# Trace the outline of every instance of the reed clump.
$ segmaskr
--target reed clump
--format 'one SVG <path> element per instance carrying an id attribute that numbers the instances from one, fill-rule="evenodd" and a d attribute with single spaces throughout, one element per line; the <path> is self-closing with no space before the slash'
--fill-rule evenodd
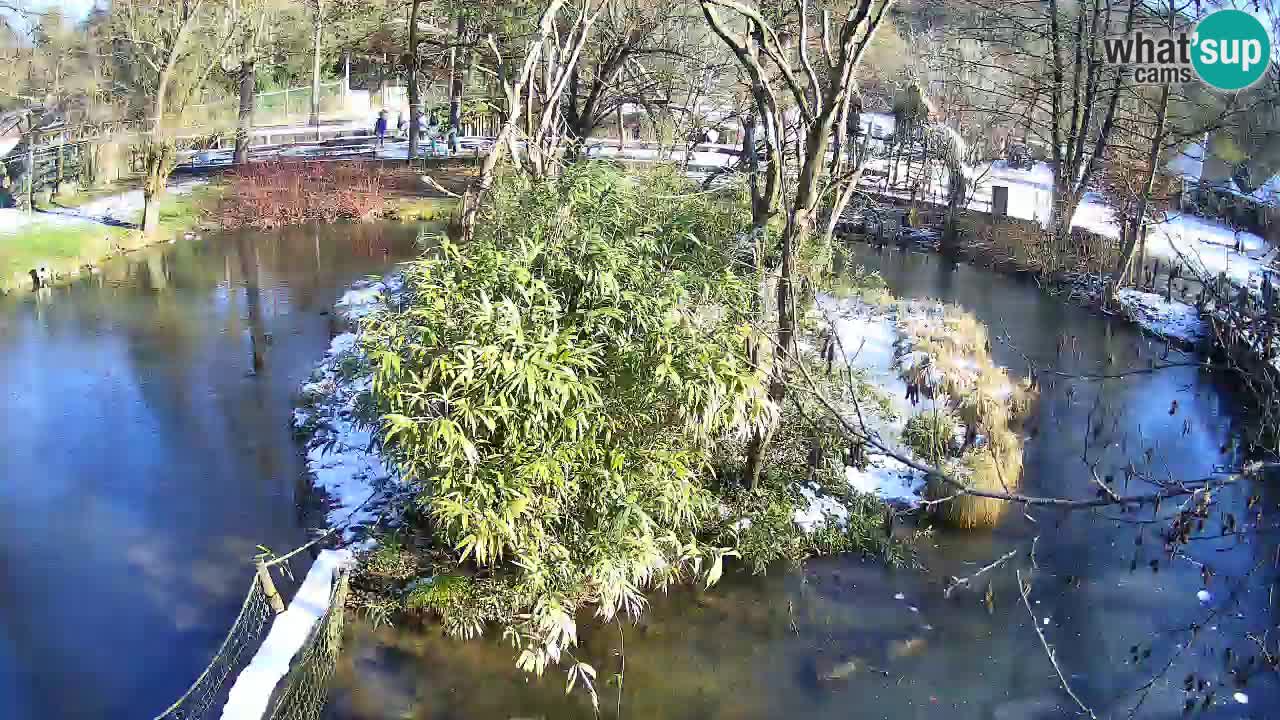
<path id="1" fill-rule="evenodd" d="M 1023 441 L 1017 432 L 1034 403 L 1034 391 L 1028 382 L 1012 380 L 1006 370 L 993 364 L 986 327 L 973 316 L 953 306 L 904 302 L 899 307 L 898 371 L 913 402 L 930 401 L 930 408 L 908 419 L 901 441 L 954 482 L 933 475 L 926 484 L 925 495 L 930 500 L 943 500 L 930 507 L 934 518 L 949 526 L 967 529 L 995 526 L 1008 503 L 1002 499 L 965 494 L 956 483 L 981 492 L 1004 493 L 1017 491 L 1021 480 Z"/>

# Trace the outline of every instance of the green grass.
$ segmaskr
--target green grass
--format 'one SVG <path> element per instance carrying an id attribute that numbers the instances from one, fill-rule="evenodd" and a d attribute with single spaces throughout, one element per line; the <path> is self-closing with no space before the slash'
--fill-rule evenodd
<path id="1" fill-rule="evenodd" d="M 204 208 L 209 207 L 224 190 L 219 186 L 205 185 L 180 195 L 167 194 L 161 203 L 159 227 L 153 238 L 145 241 L 137 230 L 94 223 L 58 224 L 51 222 L 38 222 L 16 233 L 0 235 L 0 293 L 30 288 L 29 270 L 45 264 L 56 278 L 72 275 L 85 265 L 98 263 L 112 255 L 166 239 L 197 226 L 201 219 Z"/>
<path id="2" fill-rule="evenodd" d="M 53 197 L 48 204 L 49 206 L 65 208 L 76 208 L 93 201 L 118 195 L 139 188 L 138 182 L 130 180 L 121 180 L 121 181 L 100 186 L 87 187 L 80 187 L 73 193 L 64 193 Z"/>
<path id="3" fill-rule="evenodd" d="M 162 200 L 159 213 L 160 221 L 158 236 L 165 237 L 194 228 L 199 224 L 206 210 L 213 207 L 225 191 L 225 186 L 209 184 L 197 186 L 188 192 L 178 195 L 169 192 Z"/>
<path id="4" fill-rule="evenodd" d="M 7 291 L 29 286 L 30 280 L 28 270 L 46 264 L 55 275 L 68 274 L 85 264 L 95 262 L 111 253 L 115 245 L 126 243 L 130 232 L 126 229 L 96 224 L 72 225 L 38 224 L 20 233 L 0 236 L 0 290 Z"/>
<path id="5" fill-rule="evenodd" d="M 458 201 L 450 198 L 394 198 L 388 200 L 386 214 L 403 222 L 446 220 L 458 205 Z"/>

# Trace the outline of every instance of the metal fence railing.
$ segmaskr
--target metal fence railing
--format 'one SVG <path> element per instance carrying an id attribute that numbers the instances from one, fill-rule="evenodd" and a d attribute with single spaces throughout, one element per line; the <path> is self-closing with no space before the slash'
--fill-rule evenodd
<path id="1" fill-rule="evenodd" d="M 157 716 L 155 720 L 201 720 L 217 716 L 215 710 L 219 708 L 219 701 L 225 698 L 228 680 L 239 670 L 246 655 L 251 655 L 258 639 L 274 615 L 266 593 L 256 574 L 252 580 L 242 608 L 226 637 L 206 668 L 179 699 Z"/>
<path id="2" fill-rule="evenodd" d="M 349 573 L 344 569 L 339 575 L 333 589 L 328 609 L 317 624 L 297 663 L 286 677 L 275 704 L 266 716 L 271 720 L 317 720 L 322 712 L 328 693 L 328 684 L 334 673 L 341 648 L 344 623 L 344 608 L 348 591 Z"/>
<path id="3" fill-rule="evenodd" d="M 254 126 L 283 125 L 306 121 L 310 116 L 312 97 L 312 87 L 307 86 L 260 93 L 255 95 Z M 232 97 L 223 100 L 191 106 L 186 109 L 184 126 L 201 128 L 214 131 L 236 127 L 239 109 L 239 98 Z M 320 84 L 320 111 L 322 115 L 335 113 L 343 110 L 347 91 L 344 80 Z"/>

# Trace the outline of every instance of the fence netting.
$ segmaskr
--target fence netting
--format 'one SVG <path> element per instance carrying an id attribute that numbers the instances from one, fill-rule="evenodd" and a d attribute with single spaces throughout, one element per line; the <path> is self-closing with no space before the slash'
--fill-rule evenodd
<path id="1" fill-rule="evenodd" d="M 328 684 L 335 671 L 343 633 L 343 610 L 347 596 L 348 574 L 344 569 L 335 580 L 328 607 L 295 657 L 290 671 L 277 687 L 264 720 L 318 720 L 328 695 Z M 259 578 L 255 574 L 239 615 L 209 665 L 182 697 L 158 716 L 155 720 L 219 720 L 229 690 L 237 675 L 250 661 L 259 644 L 259 640 L 270 627 L 274 613 Z"/>
<path id="2" fill-rule="evenodd" d="M 348 572 L 340 572 L 332 590 L 328 609 L 316 625 L 311 637 L 285 679 L 274 705 L 265 717 L 271 720 L 318 720 L 326 702 L 329 682 L 335 671 L 341 647 L 344 622 L 344 610 L 348 587 Z"/>
<path id="3" fill-rule="evenodd" d="M 255 574 L 239 614 L 218 650 L 204 671 L 181 698 L 158 716 L 155 720 L 203 720 L 220 715 L 221 701 L 225 700 L 228 682 L 256 650 L 258 640 L 274 614 L 259 580 Z"/>

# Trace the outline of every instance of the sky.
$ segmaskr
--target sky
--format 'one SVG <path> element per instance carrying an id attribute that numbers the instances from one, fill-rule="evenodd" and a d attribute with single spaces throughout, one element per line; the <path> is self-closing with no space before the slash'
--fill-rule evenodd
<path id="1" fill-rule="evenodd" d="M 56 9 L 61 11 L 64 16 L 70 20 L 77 21 L 85 18 L 98 0 L 18 0 L 18 4 L 34 11 L 39 12 Z M 6 20 L 16 29 L 21 31 L 27 27 L 25 20 L 19 16 L 6 12 L 0 12 L 0 20 Z"/>
<path id="2" fill-rule="evenodd" d="M 96 0 L 28 0 L 28 5 L 36 10 L 53 9 L 60 9 L 67 17 L 78 19 L 85 17 L 94 4 Z"/>

